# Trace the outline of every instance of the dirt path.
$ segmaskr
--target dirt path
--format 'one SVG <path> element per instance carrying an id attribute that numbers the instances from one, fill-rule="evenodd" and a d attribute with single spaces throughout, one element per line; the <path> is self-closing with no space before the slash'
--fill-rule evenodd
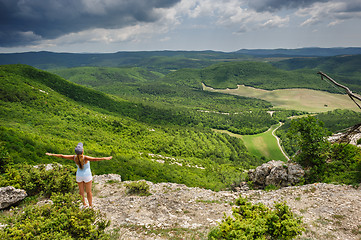
<path id="1" fill-rule="evenodd" d="M 272 131 L 272 135 L 276 138 L 278 146 L 280 149 L 282 153 L 288 161 L 289 160 L 290 160 L 288 156 L 284 151 L 280 143 L 280 139 L 275 135 L 276 130 L 278 130 L 283 124 L 284 123 L 280 122 L 278 127 L 277 127 Z"/>

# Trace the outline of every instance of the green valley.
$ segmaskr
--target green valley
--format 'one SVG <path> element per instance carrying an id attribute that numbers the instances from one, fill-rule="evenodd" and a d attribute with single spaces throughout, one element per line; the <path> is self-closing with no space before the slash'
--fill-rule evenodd
<path id="1" fill-rule="evenodd" d="M 51 73 L 25 65 L 0 65 L 1 95 L 1 148 L 9 162 L 35 164 L 55 161 L 45 156 L 44 152 L 61 152 L 71 154 L 77 142 L 83 141 L 88 154 L 98 156 L 110 154 L 114 156 L 113 161 L 96 163 L 92 166 L 95 174 L 108 173 L 119 173 L 124 180 L 146 179 L 155 182 L 169 181 L 218 190 L 224 189 L 241 180 L 244 169 L 255 167 L 270 159 L 285 159 L 277 145 L 276 139 L 266 131 L 280 122 L 285 123 L 277 134 L 281 137 L 283 146 L 290 156 L 296 151 L 285 135 L 289 126 L 289 117 L 315 112 L 326 112 L 318 115 L 333 132 L 343 129 L 358 121 L 359 115 L 356 111 L 326 111 L 341 108 L 352 109 L 352 102 L 341 98 L 325 101 L 339 95 L 336 89 L 320 79 L 313 69 L 291 67 L 291 60 L 265 62 L 261 57 L 250 63 L 251 57 L 210 52 L 166 52 L 153 55 L 148 53 L 108 55 L 115 58 L 94 58 L 93 65 L 87 55 L 74 55 L 74 67 L 61 65 L 70 56 L 63 54 L 52 56 L 59 61 L 49 68 Z M 358 85 L 358 72 L 354 65 L 349 65 L 348 72 L 335 72 L 335 78 L 344 84 L 348 84 L 347 75 L 353 81 L 351 86 Z M 313 100 L 310 96 L 325 94 L 320 100 Z M 213 91 L 204 91 L 204 86 L 209 86 Z M 345 116 L 353 121 L 341 121 Z M 82 61 L 86 63 L 82 67 L 77 66 Z M 72 164 L 58 159 L 63 164 Z M 329 58 L 340 60 L 338 56 Z M 241 96 L 224 93 L 235 93 Z M 195 60 L 200 64 L 192 64 Z M 241 134 L 241 138 L 233 134 Z M 295 98 L 292 103 L 290 96 Z"/>
<path id="2" fill-rule="evenodd" d="M 24 65 L 5 65 L 0 67 L 1 93 L 1 144 L 3 151 L 8 153 L 13 163 L 27 163 L 31 164 L 46 163 L 54 161 L 43 154 L 47 152 L 61 152 L 71 154 L 76 143 L 80 141 L 84 142 L 87 154 L 97 156 L 112 154 L 115 158 L 111 161 L 95 163 L 91 166 L 95 174 L 110 173 L 119 173 L 124 180 L 146 179 L 156 182 L 166 181 L 182 183 L 192 186 L 197 186 L 214 189 L 223 189 L 239 179 L 241 172 L 245 169 L 260 164 L 262 160 L 249 154 L 241 140 L 231 137 L 226 134 L 218 134 L 209 129 L 197 126 L 180 112 L 176 115 L 168 109 L 153 109 L 74 84 L 52 74 Z M 175 124 L 177 117 L 179 121 L 185 121 L 180 126 Z M 200 113 L 206 115 L 223 116 L 222 114 Z M 71 164 L 59 158 L 61 164 Z M 163 159 L 164 163 L 157 162 L 158 159 Z M 155 117 L 161 118 L 163 113 L 164 120 L 160 120 Z M 169 124 L 165 119 L 171 119 Z"/>

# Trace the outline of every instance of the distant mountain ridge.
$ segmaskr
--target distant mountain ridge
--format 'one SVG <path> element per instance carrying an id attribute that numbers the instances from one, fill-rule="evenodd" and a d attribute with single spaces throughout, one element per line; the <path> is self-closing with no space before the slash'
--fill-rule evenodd
<path id="1" fill-rule="evenodd" d="M 0 53 L 0 65 L 13 64 L 24 64 L 45 70 L 50 69 L 88 66 L 109 67 L 144 67 L 150 70 L 153 70 L 166 72 L 171 70 L 175 70 L 183 68 L 203 68 L 218 62 L 253 60 L 257 58 L 280 57 L 320 57 L 344 55 L 354 55 L 361 54 L 361 47 L 355 47 L 353 48 L 310 48 L 288 49 L 242 49 L 234 52 L 206 51 L 140 51 L 130 52 L 122 51 L 114 53 L 60 53 L 43 51 L 39 52 L 7 53 Z"/>
<path id="2" fill-rule="evenodd" d="M 309 48 L 287 49 L 281 49 L 283 48 L 277 49 L 243 49 L 236 51 L 237 53 L 255 56 L 270 57 L 268 56 L 279 57 L 285 56 L 296 57 L 320 57 L 344 55 L 352 55 L 361 54 L 361 48 L 359 47 L 336 48 L 324 48 L 313 47 Z"/>
<path id="3" fill-rule="evenodd" d="M 248 57 L 238 53 L 230 53 L 210 51 L 149 51 L 127 52 L 105 53 L 60 53 L 43 51 L 41 52 L 5 53 L 0 54 L 0 65 L 15 64 L 24 64 L 45 70 L 53 68 L 63 68 L 88 66 L 109 67 L 121 67 L 125 66 L 154 68 L 154 65 L 166 65 L 171 68 L 175 69 L 184 68 L 204 67 L 213 64 L 215 60 L 223 61 L 248 58 Z"/>

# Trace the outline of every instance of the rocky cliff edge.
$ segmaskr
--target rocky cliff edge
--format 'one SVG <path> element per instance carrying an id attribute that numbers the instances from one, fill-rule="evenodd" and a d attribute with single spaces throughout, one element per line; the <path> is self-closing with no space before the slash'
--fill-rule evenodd
<path id="1" fill-rule="evenodd" d="M 276 202 L 286 201 L 295 214 L 302 217 L 307 231 L 298 239 L 326 239 L 361 240 L 361 188 L 356 189 L 350 186 L 319 183 L 301 186 L 287 187 L 272 191 L 256 190 L 237 192 L 222 191 L 218 192 L 200 188 L 191 188 L 181 184 L 169 183 L 147 183 L 150 187 L 151 196 L 144 196 L 128 195 L 125 186 L 126 182 L 122 182 L 113 174 L 111 175 L 94 176 L 94 207 L 104 213 L 111 222 L 110 230 L 114 230 L 120 239 L 206 239 L 208 232 L 220 222 L 224 214 L 231 215 L 231 211 L 234 200 L 239 196 L 246 197 L 253 203 L 262 203 L 271 207 Z"/>

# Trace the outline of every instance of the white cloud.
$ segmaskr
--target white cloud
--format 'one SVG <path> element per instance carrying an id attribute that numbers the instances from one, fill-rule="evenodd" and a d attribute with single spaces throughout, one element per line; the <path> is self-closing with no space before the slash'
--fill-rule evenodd
<path id="1" fill-rule="evenodd" d="M 361 0 L 353 1 L 342 1 L 336 0 L 334 1 L 330 1 L 322 3 L 316 3 L 309 7 L 301 9 L 296 12 L 296 15 L 306 18 L 300 26 L 314 25 L 319 23 L 326 22 L 330 26 L 334 26 L 341 23 L 346 19 L 361 18 Z"/>
<path id="2" fill-rule="evenodd" d="M 59 45 L 70 44 L 74 44 L 82 42 L 85 43 L 101 43 L 108 44 L 124 42 L 141 42 L 146 40 L 152 38 L 155 32 L 158 34 L 163 33 L 168 31 L 167 25 L 162 27 L 153 23 L 144 23 L 126 27 L 119 29 L 101 29 L 101 28 L 83 31 L 81 32 L 68 34 L 61 37 L 55 40 L 48 40 L 44 42 L 51 43 Z"/>
<path id="3" fill-rule="evenodd" d="M 175 7 L 179 9 L 179 13 L 192 18 L 210 17 L 214 20 L 208 25 L 214 24 L 218 26 L 232 28 L 237 28 L 236 32 L 243 32 L 255 29 L 269 27 L 284 27 L 289 20 L 289 16 L 283 17 L 273 13 L 260 13 L 247 7 L 247 1 L 233 0 L 199 0 L 195 1 L 189 0 L 184 0 Z"/>
<path id="4" fill-rule="evenodd" d="M 284 18 L 283 18 L 279 16 L 276 16 L 274 17 L 263 24 L 262 25 L 262 26 L 267 28 L 278 27 L 283 27 L 287 25 L 290 19 L 289 20 L 289 16 L 287 16 Z"/>

